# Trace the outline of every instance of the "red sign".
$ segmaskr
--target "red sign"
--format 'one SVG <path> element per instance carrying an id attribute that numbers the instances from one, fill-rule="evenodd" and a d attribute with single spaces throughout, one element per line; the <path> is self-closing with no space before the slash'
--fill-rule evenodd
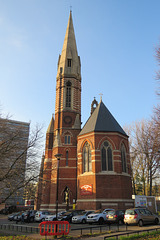
<path id="1" fill-rule="evenodd" d="M 81 186 L 80 190 L 80 194 L 83 195 L 92 195 L 93 191 L 92 185 L 85 185 Z"/>

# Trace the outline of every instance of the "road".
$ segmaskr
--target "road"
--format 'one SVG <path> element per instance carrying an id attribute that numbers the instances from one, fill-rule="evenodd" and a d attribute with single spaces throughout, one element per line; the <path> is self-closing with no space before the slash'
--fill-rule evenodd
<path id="1" fill-rule="evenodd" d="M 120 225 L 118 230 L 118 226 L 115 224 L 110 225 L 104 224 L 100 230 L 100 226 L 95 224 L 90 225 L 88 224 L 70 224 L 71 226 L 70 233 L 69 235 L 74 237 L 78 235 L 92 233 L 106 232 L 106 231 L 110 230 L 113 232 L 118 232 L 116 231 L 125 232 L 126 230 L 126 225 Z M 160 224 L 158 225 L 149 225 L 141 227 L 137 226 L 129 226 L 128 225 L 127 230 L 131 231 L 135 231 L 146 230 L 156 228 L 160 228 Z M 7 216 L 3 215 L 0 215 L 0 224 L 5 224 L 16 225 L 16 222 L 14 221 L 8 221 Z M 28 227 L 26 226 L 33 227 L 38 227 L 39 225 L 40 224 L 35 222 L 33 223 L 23 223 L 23 225 L 21 222 L 17 223 L 17 226 L 23 226 Z M 19 234 L 19 232 L 16 232 L 16 234 Z M 75 230 L 78 229 L 80 230 Z"/>

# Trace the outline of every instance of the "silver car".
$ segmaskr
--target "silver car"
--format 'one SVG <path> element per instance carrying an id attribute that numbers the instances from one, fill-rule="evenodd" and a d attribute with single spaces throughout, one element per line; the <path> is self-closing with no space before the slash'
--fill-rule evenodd
<path id="1" fill-rule="evenodd" d="M 84 211 L 84 213 L 83 211 L 81 215 L 77 215 L 72 217 L 72 223 L 84 223 L 82 224 L 86 223 L 87 216 L 93 212 L 94 211 Z"/>
<path id="2" fill-rule="evenodd" d="M 35 215 L 35 221 L 37 222 L 41 222 L 45 221 L 45 217 L 51 213 L 48 211 L 37 211 Z"/>
<path id="3" fill-rule="evenodd" d="M 109 211 L 113 210 L 115 209 L 110 209 L 111 208 L 107 209 L 101 210 L 97 210 L 87 216 L 87 223 L 91 224 L 94 223 L 99 223 L 100 225 L 104 223 L 106 220 L 106 216 Z"/>
<path id="4" fill-rule="evenodd" d="M 53 215 L 48 215 L 45 217 L 45 221 L 56 221 L 56 214 L 51 214 Z M 59 217 L 66 213 L 66 211 L 62 211 L 58 213 L 57 216 L 58 217 Z"/>
<path id="5" fill-rule="evenodd" d="M 134 208 L 130 209 L 127 209 L 125 212 L 124 219 L 124 223 L 127 224 L 137 224 L 141 227 L 145 224 L 156 224 L 156 226 L 159 222 L 159 219 L 157 215 L 155 214 L 154 214 L 147 209 L 145 208 Z"/>

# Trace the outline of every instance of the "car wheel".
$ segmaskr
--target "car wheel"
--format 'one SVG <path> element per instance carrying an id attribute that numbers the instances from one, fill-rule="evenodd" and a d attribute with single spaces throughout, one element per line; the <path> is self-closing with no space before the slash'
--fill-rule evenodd
<path id="1" fill-rule="evenodd" d="M 120 219 L 118 222 L 119 225 L 122 225 L 123 224 L 123 220 Z"/>
<path id="2" fill-rule="evenodd" d="M 100 218 L 98 222 L 100 226 L 101 225 L 104 223 L 104 219 L 102 218 Z"/>
<path id="3" fill-rule="evenodd" d="M 86 220 L 84 218 L 82 221 L 82 224 L 85 224 L 86 222 Z"/>
<path id="4" fill-rule="evenodd" d="M 159 221 L 159 219 L 157 217 L 154 222 L 155 225 L 158 225 Z"/>
<path id="5" fill-rule="evenodd" d="M 143 225 L 143 221 L 141 220 L 140 219 L 138 223 L 139 227 L 142 227 Z"/>
<path id="6" fill-rule="evenodd" d="M 43 219 L 42 217 L 41 222 L 45 221 L 44 217 Z"/>

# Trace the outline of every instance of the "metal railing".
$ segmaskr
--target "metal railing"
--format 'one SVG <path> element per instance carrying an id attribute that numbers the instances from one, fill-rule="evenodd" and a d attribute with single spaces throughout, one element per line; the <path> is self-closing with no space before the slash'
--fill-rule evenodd
<path id="1" fill-rule="evenodd" d="M 100 233 L 107 231 L 111 231 L 112 230 L 112 226 L 114 226 L 114 231 L 118 231 L 119 233 L 121 227 L 121 232 L 123 228 L 123 231 L 127 231 L 128 230 L 128 226 L 127 225 L 111 224 L 105 224 L 103 225 L 90 226 L 77 228 L 72 229 L 71 227 L 71 231 L 80 231 L 82 236 L 83 234 L 83 232 L 87 230 L 89 230 L 89 233 L 92 234 L 94 229 L 95 231 L 96 229 L 99 230 Z"/>
<path id="2" fill-rule="evenodd" d="M 118 237 L 124 236 L 128 236 L 134 234 L 138 234 L 138 235 L 143 232 L 148 232 L 148 233 L 152 231 L 153 233 L 153 231 L 157 231 L 160 230 L 160 226 L 159 228 L 145 229 L 142 230 L 128 231 L 124 233 L 113 234 L 105 236 L 104 235 L 104 240 L 111 238 L 115 238 L 116 240 L 120 238 Z"/>
<path id="3" fill-rule="evenodd" d="M 88 233 L 92 234 L 96 232 L 99 234 L 100 233 L 104 233 L 108 231 L 115 231 L 106 235 L 104 238 L 104 239 L 116 237 L 114 238 L 118 239 L 118 237 L 127 235 L 128 236 L 132 234 L 134 234 L 142 232 L 147 232 L 156 230 L 160 230 L 160 227 L 156 226 L 158 227 L 150 229 L 149 228 L 142 230 L 128 230 L 128 226 L 127 225 L 123 225 L 113 224 L 112 225 L 108 224 L 103 224 L 105 225 L 93 226 L 89 226 L 77 228 L 71 228 L 69 233 L 78 231 L 81 232 L 76 235 L 81 235 L 88 234 Z M 14 224 L 0 224 L 0 230 L 5 230 L 21 232 L 28 233 L 32 233 L 39 234 L 40 232 L 40 231 L 39 227 L 29 226 L 28 226 L 21 224 L 22 225 Z M 119 233 L 116 233 L 117 232 Z"/>
<path id="4" fill-rule="evenodd" d="M 15 224 L 17 225 L 11 224 L 0 224 L 0 229 L 3 230 L 15 231 L 19 232 L 30 233 L 39 233 L 39 227 L 27 226 L 19 225 Z"/>

